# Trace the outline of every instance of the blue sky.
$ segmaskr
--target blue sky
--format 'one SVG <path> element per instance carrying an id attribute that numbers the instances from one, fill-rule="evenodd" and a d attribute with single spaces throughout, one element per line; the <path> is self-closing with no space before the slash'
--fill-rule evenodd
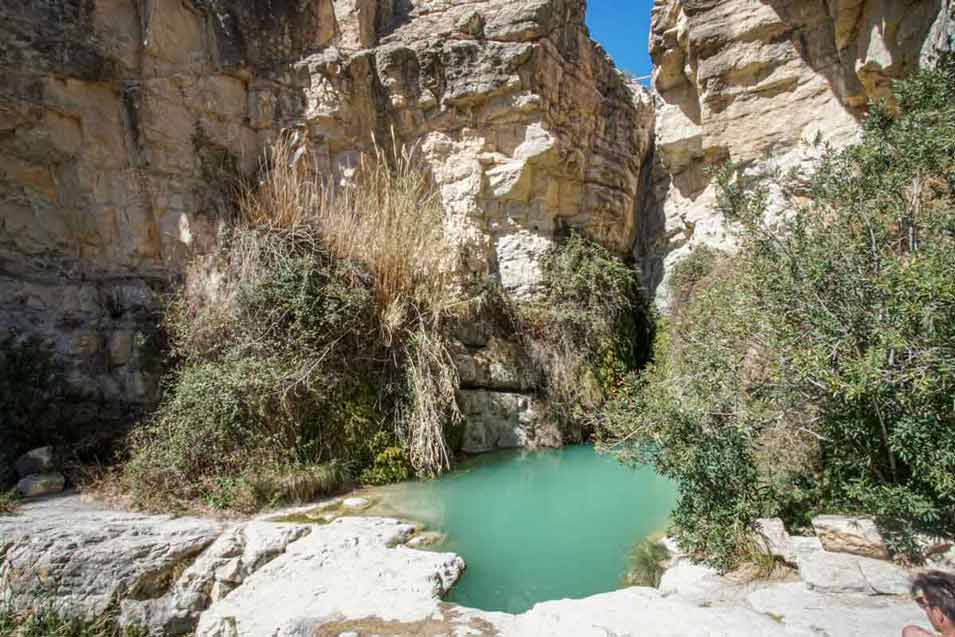
<path id="1" fill-rule="evenodd" d="M 602 44 L 614 59 L 618 66 L 638 76 L 649 75 L 652 69 L 648 51 L 651 0 L 588 0 L 587 22 L 593 38 Z"/>

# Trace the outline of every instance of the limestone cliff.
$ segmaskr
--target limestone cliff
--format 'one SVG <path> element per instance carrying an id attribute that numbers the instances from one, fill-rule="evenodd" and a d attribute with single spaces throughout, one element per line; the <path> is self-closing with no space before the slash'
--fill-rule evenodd
<path id="1" fill-rule="evenodd" d="M 392 139 L 419 148 L 439 188 L 471 276 L 496 276 L 516 299 L 531 295 L 539 281 L 538 259 L 565 225 L 579 227 L 625 254 L 635 238 L 642 176 L 652 144 L 653 108 L 647 92 L 628 83 L 586 31 L 584 0 L 485 0 L 464 3 L 445 0 L 258 0 L 237 3 L 220 0 L 29 0 L 0 6 L 0 328 L 51 339 L 67 365 L 72 387 L 91 418 L 118 417 L 155 400 L 157 378 L 148 361 L 159 296 L 191 254 L 207 250 L 228 213 L 228 191 L 237 175 L 253 173 L 261 150 L 282 130 L 294 129 L 329 177 L 346 176 L 361 152 Z M 478 387 L 514 393 L 494 403 L 518 419 L 510 405 L 526 405 L 525 382 Z M 470 408 L 487 408 L 488 396 L 470 398 Z M 486 339 L 468 345 L 477 356 L 489 344 Z"/>
<path id="2" fill-rule="evenodd" d="M 465 261 L 465 276 L 497 278 L 515 299 L 532 298 L 540 281 L 539 258 L 566 225 L 580 228 L 623 255 L 633 250 L 664 304 L 666 272 L 695 244 L 731 245 L 732 236 L 711 210 L 714 193 L 705 169 L 722 159 L 795 165 L 805 159 L 804 139 L 844 144 L 855 136 L 867 99 L 886 95 L 888 83 L 945 48 L 953 33 L 952 0 L 656 0 L 653 15 L 654 96 L 622 75 L 584 27 L 585 0 L 249 0 L 25 0 L 0 7 L 0 330 L 49 339 L 65 363 L 75 401 L 74 418 L 121 420 L 151 404 L 157 396 L 156 321 L 159 299 L 192 254 L 208 250 L 229 213 L 230 190 L 237 176 L 254 174 L 261 150 L 283 130 L 294 130 L 330 179 L 346 178 L 362 151 L 391 140 L 417 148 L 434 178 Z M 459 365 L 465 386 L 462 405 L 474 422 L 486 422 L 467 443 L 473 450 L 525 442 L 520 430 L 535 422 L 535 374 L 499 335 L 474 332 L 462 338 Z"/>
<path id="3" fill-rule="evenodd" d="M 812 143 L 843 145 L 855 139 L 868 100 L 890 97 L 890 82 L 909 73 L 951 45 L 954 4 L 938 0 L 656 0 L 653 10 L 650 51 L 655 64 L 653 83 L 657 93 L 656 154 L 651 203 L 646 210 L 645 232 L 637 249 L 652 287 L 660 285 L 673 265 L 699 243 L 723 248 L 732 245 L 732 236 L 712 208 L 716 194 L 705 169 L 726 160 L 749 164 L 771 163 L 785 170 L 803 164 L 813 153 Z M 658 301 L 667 304 L 667 285 L 658 289 Z"/>

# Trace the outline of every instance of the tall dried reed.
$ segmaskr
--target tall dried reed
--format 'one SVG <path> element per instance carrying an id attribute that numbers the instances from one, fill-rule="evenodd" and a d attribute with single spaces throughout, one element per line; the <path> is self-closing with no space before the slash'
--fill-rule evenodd
<path id="1" fill-rule="evenodd" d="M 376 146 L 374 154 L 361 156 L 348 183 L 341 184 L 320 173 L 313 158 L 294 136 L 282 136 L 271 148 L 259 188 L 245 190 L 240 203 L 241 216 L 246 224 L 269 232 L 289 235 L 297 241 L 318 240 L 337 258 L 362 262 L 372 274 L 383 334 L 389 344 L 405 323 L 423 319 L 436 323 L 455 299 L 456 251 L 446 232 L 443 208 L 437 192 L 418 162 L 414 148 L 397 148 L 389 154 Z"/>
<path id="2" fill-rule="evenodd" d="M 337 183 L 317 169 L 314 159 L 294 135 L 283 136 L 271 147 L 259 186 L 245 190 L 240 202 L 242 223 L 267 235 L 283 235 L 300 245 L 312 242 L 340 260 L 360 262 L 372 277 L 381 336 L 402 366 L 408 393 L 398 424 L 406 440 L 412 465 L 422 475 L 434 475 L 451 467 L 451 453 L 445 439 L 444 428 L 461 420 L 455 397 L 458 377 L 444 337 L 443 320 L 459 294 L 456 282 L 457 252 L 447 233 L 442 203 L 428 176 L 417 160 L 414 148 L 400 148 L 392 139 L 394 151 L 387 153 L 377 146 L 373 154 L 360 157 L 347 184 Z M 254 260 L 249 251 L 238 250 L 236 269 L 254 271 Z"/>

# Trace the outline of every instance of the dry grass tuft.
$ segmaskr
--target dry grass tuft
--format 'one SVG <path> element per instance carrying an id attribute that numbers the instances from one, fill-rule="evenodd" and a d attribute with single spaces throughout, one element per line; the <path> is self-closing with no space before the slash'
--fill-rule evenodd
<path id="1" fill-rule="evenodd" d="M 456 393 L 459 383 L 456 367 L 445 340 L 441 335 L 420 326 L 407 345 L 406 371 L 411 398 L 410 404 L 402 420 L 409 439 L 410 462 L 418 473 L 432 476 L 451 468 L 451 454 L 445 436 L 445 427 L 459 424 L 463 418 L 456 401 Z"/>
<path id="2" fill-rule="evenodd" d="M 349 184 L 340 186 L 320 174 L 306 149 L 298 146 L 295 136 L 283 136 L 271 148 L 259 189 L 246 190 L 240 201 L 241 217 L 246 224 L 273 234 L 289 235 L 300 241 L 319 241 L 338 259 L 361 262 L 372 273 L 381 327 L 388 344 L 405 325 L 424 319 L 435 325 L 457 297 L 456 275 L 457 251 L 447 237 L 443 209 L 437 192 L 417 160 L 415 148 L 405 148 L 388 154 L 377 147 L 374 156 L 361 156 Z"/>

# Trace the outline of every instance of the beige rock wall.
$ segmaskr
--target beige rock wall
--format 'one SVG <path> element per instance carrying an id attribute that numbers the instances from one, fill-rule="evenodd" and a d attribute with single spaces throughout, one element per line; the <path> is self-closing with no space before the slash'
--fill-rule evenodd
<path id="1" fill-rule="evenodd" d="M 76 414 L 121 419 L 156 400 L 156 319 L 160 298 L 191 254 L 209 249 L 229 211 L 229 192 L 237 175 L 254 171 L 261 149 L 283 129 L 295 129 L 329 176 L 341 179 L 373 142 L 396 139 L 419 150 L 440 188 L 452 229 L 460 243 L 467 277 L 496 276 L 516 299 L 533 296 L 540 279 L 539 258 L 565 226 L 580 227 L 623 254 L 632 248 L 654 123 L 649 94 L 628 84 L 583 27 L 584 0 L 479 0 L 475 2 L 371 0 L 63 0 L 27 0 L 0 5 L 0 330 L 40 335 L 54 343 L 78 395 Z"/>
<path id="2" fill-rule="evenodd" d="M 652 195 L 656 203 L 647 207 L 644 227 L 648 229 L 637 248 L 660 304 L 666 305 L 668 298 L 666 279 L 673 266 L 697 244 L 731 248 L 733 235 L 713 211 L 715 192 L 705 169 L 728 159 L 754 166 L 771 164 L 786 169 L 802 165 L 813 156 L 812 141 L 840 146 L 855 140 L 867 101 L 889 96 L 890 82 L 915 70 L 922 55 L 930 56 L 951 33 L 951 4 L 934 0 L 656 0 L 652 15 L 651 54 L 656 65 L 653 81 L 657 94 L 656 155 Z"/>

